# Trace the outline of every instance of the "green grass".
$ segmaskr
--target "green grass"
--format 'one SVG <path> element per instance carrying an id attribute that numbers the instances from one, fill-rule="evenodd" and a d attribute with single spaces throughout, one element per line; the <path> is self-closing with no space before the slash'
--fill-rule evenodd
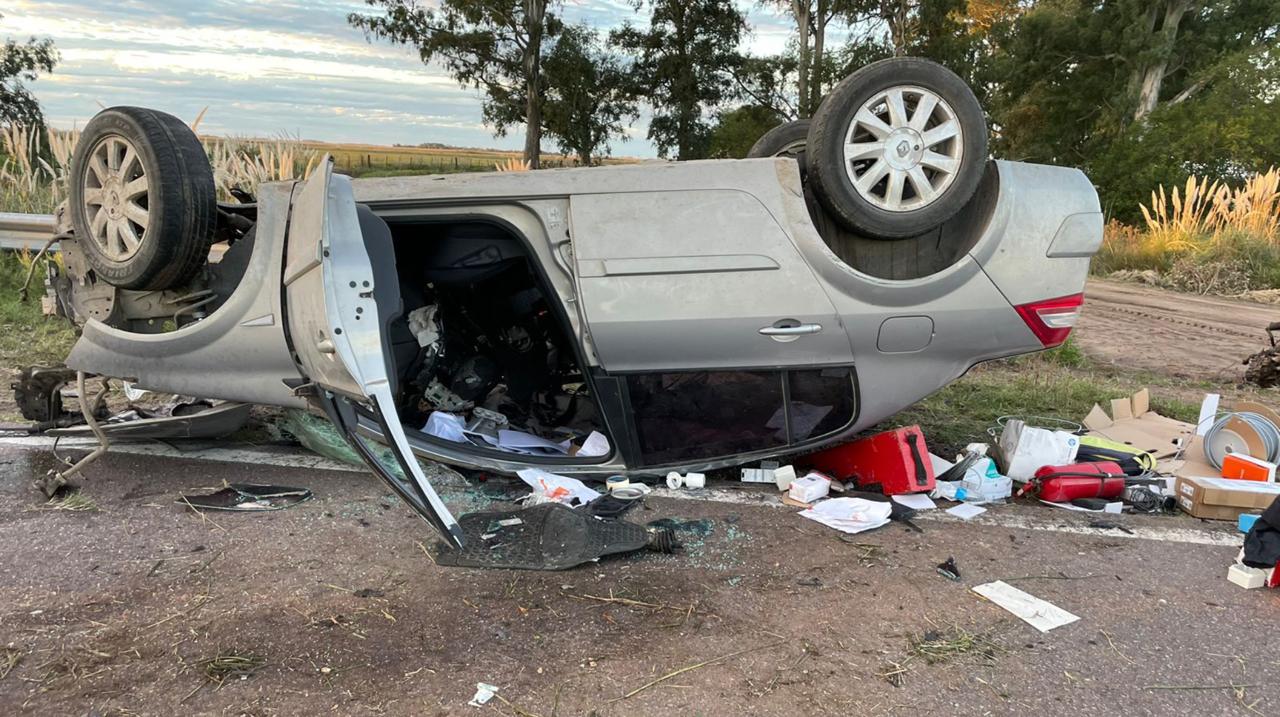
<path id="1" fill-rule="evenodd" d="M 1079 348 L 1069 343 L 1057 350 L 1027 357 L 994 362 L 976 367 L 959 380 L 886 421 L 886 425 L 920 425 L 931 451 L 942 456 L 952 455 L 971 442 L 993 442 L 988 432 L 1000 416 L 1034 416 L 1079 422 L 1095 404 L 1107 405 L 1111 399 L 1125 397 L 1147 386 L 1152 386 L 1151 408 L 1165 416 L 1194 423 L 1198 415 L 1198 404 L 1170 396 L 1159 388 L 1161 381 L 1155 377 L 1132 374 L 1119 375 L 1091 368 Z"/>
<path id="2" fill-rule="evenodd" d="M 42 314 L 40 299 L 44 293 L 43 276 L 39 269 L 33 278 L 28 301 L 19 301 L 18 292 L 28 270 L 21 263 L 18 253 L 0 250 L 0 364 L 11 369 L 23 366 L 62 363 L 77 335 L 68 320 L 57 317 L 47 317 Z"/>

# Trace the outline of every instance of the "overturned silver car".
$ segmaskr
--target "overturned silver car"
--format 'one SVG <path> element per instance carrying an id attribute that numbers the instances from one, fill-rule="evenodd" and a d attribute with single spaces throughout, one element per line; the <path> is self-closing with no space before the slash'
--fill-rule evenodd
<path id="1" fill-rule="evenodd" d="M 323 411 L 390 486 L 448 539 L 460 542 L 459 526 L 426 480 L 413 456 L 506 473 L 529 465 L 572 476 L 659 475 L 671 470 L 703 470 L 809 450 L 847 438 L 937 390 L 981 361 L 1040 350 L 1064 341 L 1079 310 L 1090 257 L 1101 242 L 1102 218 L 1094 188 L 1078 170 L 989 160 L 980 109 L 959 80 L 931 63 L 896 61 L 867 67 L 837 87 L 812 122 L 785 125 L 749 159 L 503 173 L 350 180 L 323 163 L 304 181 L 268 184 L 239 203 L 217 203 L 208 162 L 191 130 L 165 113 L 125 106 L 102 111 L 85 129 L 73 168 L 71 199 L 61 213 L 66 271 L 58 283 L 61 304 L 84 328 L 66 363 L 72 368 L 171 393 Z M 405 477 L 391 474 L 374 459 L 368 441 L 387 443 L 398 456 Z"/>

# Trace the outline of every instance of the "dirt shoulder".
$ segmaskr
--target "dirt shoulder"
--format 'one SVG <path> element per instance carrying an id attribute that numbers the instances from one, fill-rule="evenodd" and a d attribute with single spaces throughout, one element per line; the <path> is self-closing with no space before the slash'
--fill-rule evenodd
<path id="1" fill-rule="evenodd" d="M 1240 381 L 1243 374 L 1242 359 L 1268 345 L 1264 328 L 1280 318 L 1280 307 L 1222 298 L 1184 294 L 1146 286 L 1090 278 L 1086 290 L 1086 304 L 1073 338 L 1083 351 L 1092 358 L 1132 370 L 1143 370 L 1178 378 L 1217 381 L 1232 383 Z"/>

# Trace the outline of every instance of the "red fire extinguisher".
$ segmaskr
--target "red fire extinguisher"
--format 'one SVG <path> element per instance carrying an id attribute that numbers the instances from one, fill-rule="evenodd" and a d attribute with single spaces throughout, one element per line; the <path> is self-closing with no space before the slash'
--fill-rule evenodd
<path id="1" fill-rule="evenodd" d="M 1019 489 L 1018 495 L 1037 491 L 1040 498 L 1050 502 L 1067 502 L 1080 498 L 1118 498 L 1124 493 L 1126 475 L 1118 463 L 1107 461 L 1041 467 L 1035 472 L 1034 477 Z"/>

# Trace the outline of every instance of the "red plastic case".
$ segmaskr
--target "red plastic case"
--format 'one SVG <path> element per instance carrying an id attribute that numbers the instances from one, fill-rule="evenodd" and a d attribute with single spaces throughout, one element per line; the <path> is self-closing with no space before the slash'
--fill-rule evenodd
<path id="1" fill-rule="evenodd" d="M 833 447 L 811 455 L 806 461 L 814 468 L 840 480 L 854 479 L 860 488 L 879 486 L 885 495 L 891 495 L 930 491 L 935 487 L 935 478 L 925 441 L 919 426 L 910 426 L 862 438 L 850 443 Z"/>

